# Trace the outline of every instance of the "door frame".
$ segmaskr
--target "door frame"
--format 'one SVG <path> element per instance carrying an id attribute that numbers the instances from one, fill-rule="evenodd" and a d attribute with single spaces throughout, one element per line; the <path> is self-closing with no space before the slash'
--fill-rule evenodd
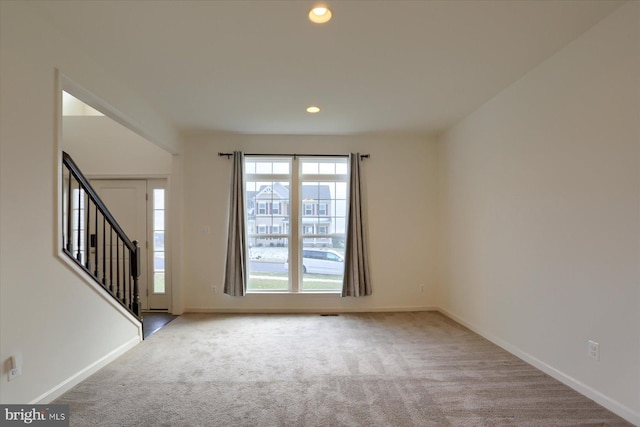
<path id="1" fill-rule="evenodd" d="M 146 251 L 147 289 L 139 291 L 142 300 L 142 293 L 145 292 L 145 296 L 144 300 L 146 305 L 141 307 L 141 311 L 150 311 L 147 296 L 152 285 L 152 281 L 153 271 L 152 266 L 153 258 L 152 244 L 153 240 L 153 231 L 150 220 L 151 213 L 149 192 L 154 188 L 164 188 L 165 192 L 165 285 L 167 297 L 167 309 L 156 309 L 152 311 L 173 313 L 172 260 L 172 235 L 171 226 L 172 222 L 171 201 L 171 177 L 167 175 L 134 176 L 128 175 L 87 175 L 86 177 L 89 182 L 93 180 L 111 180 L 116 181 L 133 180 L 146 181 L 146 242 L 139 242 L 140 246 L 145 245 Z M 154 187 L 152 183 L 157 183 L 164 180 L 164 187 Z"/>
<path id="2" fill-rule="evenodd" d="M 169 206 L 171 205 L 169 190 L 169 178 L 147 178 L 147 243 L 146 247 L 147 265 L 147 303 L 146 310 L 151 311 L 163 312 L 164 311 L 171 312 L 172 293 L 171 246 L 171 238 L 170 227 L 171 219 Z M 155 189 L 164 189 L 164 272 L 165 288 L 166 308 L 158 309 L 151 308 L 150 297 L 153 292 L 154 268 L 154 209 L 153 205 L 154 201 L 152 195 Z"/>

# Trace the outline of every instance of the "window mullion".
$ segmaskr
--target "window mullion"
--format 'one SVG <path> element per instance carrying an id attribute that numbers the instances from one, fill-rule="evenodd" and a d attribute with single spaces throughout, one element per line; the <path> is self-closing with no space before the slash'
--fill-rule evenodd
<path id="1" fill-rule="evenodd" d="M 291 183 L 290 188 L 296 191 L 290 191 L 290 205 L 291 209 L 290 216 L 290 234 L 289 257 L 291 261 L 289 264 L 290 268 L 290 286 L 291 292 L 298 293 L 300 288 L 301 277 L 299 272 L 301 240 L 300 225 L 301 220 L 299 213 L 299 200 L 300 184 L 297 158 L 292 158 L 292 164 Z"/>

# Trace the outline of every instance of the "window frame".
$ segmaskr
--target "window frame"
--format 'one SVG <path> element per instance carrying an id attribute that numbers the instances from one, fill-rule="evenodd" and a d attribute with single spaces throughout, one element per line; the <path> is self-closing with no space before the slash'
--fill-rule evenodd
<path id="1" fill-rule="evenodd" d="M 284 218 L 284 222 L 274 227 L 279 233 L 260 233 L 260 225 L 255 226 L 254 233 L 250 233 L 247 226 L 245 236 L 248 244 L 255 238 L 287 239 L 287 289 L 251 290 L 251 272 L 249 263 L 247 263 L 247 293 L 253 294 L 268 293 L 307 294 L 319 293 L 324 294 L 341 294 L 342 283 L 334 288 L 324 290 L 314 289 L 304 289 L 305 275 L 303 271 L 303 264 L 305 239 L 312 238 L 328 250 L 335 250 L 332 239 L 337 238 L 346 240 L 347 226 L 346 222 L 347 216 L 346 200 L 348 196 L 349 166 L 346 156 L 328 156 L 323 159 L 312 156 L 273 156 L 245 155 L 245 165 L 252 161 L 256 166 L 251 172 L 245 167 L 245 182 L 254 184 L 253 197 L 259 193 L 259 183 L 289 183 L 289 199 L 270 200 L 272 210 L 264 206 L 265 214 L 260 213 L 259 204 L 266 202 L 255 200 L 255 216 L 275 217 Z M 330 183 L 343 182 L 346 188 L 343 233 L 338 233 L 336 224 L 331 223 L 341 217 L 335 214 L 336 208 L 330 209 L 330 203 L 336 204 L 332 200 L 322 199 L 324 213 L 320 215 L 320 209 L 313 206 L 319 206 L 320 202 L 317 198 L 311 201 L 303 200 L 303 186 L 305 182 Z M 289 165 L 289 174 L 277 173 L 258 173 L 258 164 L 261 163 L 263 168 L 266 163 L 286 161 Z M 340 169 L 346 173 L 319 173 L 321 163 L 345 163 Z M 328 224 L 303 224 L 303 218 L 313 218 L 316 217 L 330 218 Z M 304 164 L 318 162 L 318 173 L 303 173 Z M 245 218 L 248 224 L 249 210 L 245 208 Z M 319 227 L 323 227 L 324 234 L 317 234 Z M 271 192 L 272 197 L 276 196 L 274 188 Z M 272 208 L 277 203 L 278 209 Z M 335 166 L 334 172 L 339 168 Z M 288 210 L 285 203 L 289 204 Z"/>

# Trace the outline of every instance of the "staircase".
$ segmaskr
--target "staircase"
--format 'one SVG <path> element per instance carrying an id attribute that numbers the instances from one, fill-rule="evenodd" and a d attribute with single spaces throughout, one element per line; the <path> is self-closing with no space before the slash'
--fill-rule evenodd
<path id="1" fill-rule="evenodd" d="M 111 296 L 141 322 L 138 282 L 140 274 L 140 254 L 137 241 L 130 240 L 70 156 L 63 151 L 63 251 Z"/>

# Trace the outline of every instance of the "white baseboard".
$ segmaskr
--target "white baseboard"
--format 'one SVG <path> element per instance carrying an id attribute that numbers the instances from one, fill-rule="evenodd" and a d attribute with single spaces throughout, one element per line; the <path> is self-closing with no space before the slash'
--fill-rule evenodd
<path id="1" fill-rule="evenodd" d="M 443 308 L 437 308 L 438 311 L 507 351 L 564 384 L 594 401 L 635 425 L 640 426 L 640 414 L 594 389 L 523 351 L 517 347 L 476 327 L 461 317 Z"/>
<path id="2" fill-rule="evenodd" d="M 50 403 L 75 386 L 134 347 L 141 342 L 142 336 L 136 336 L 98 360 L 62 382 L 30 402 L 30 404 L 46 404 Z"/>

